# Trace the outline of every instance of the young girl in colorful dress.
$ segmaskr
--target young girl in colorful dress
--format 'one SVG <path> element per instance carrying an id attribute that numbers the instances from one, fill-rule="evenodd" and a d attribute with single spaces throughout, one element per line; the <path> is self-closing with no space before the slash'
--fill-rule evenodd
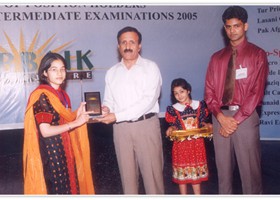
<path id="1" fill-rule="evenodd" d="M 29 98 L 25 114 L 24 125 L 23 169 L 24 187 L 24 194 L 94 194 L 94 190 L 90 162 L 90 151 L 86 124 L 89 119 L 89 112 L 85 112 L 85 102 L 81 103 L 80 107 L 74 112 L 71 111 L 71 105 L 69 97 L 62 87 L 66 79 L 66 60 L 59 54 L 50 52 L 43 57 L 39 66 L 38 73 L 40 84 L 31 94 Z"/>
<path id="2" fill-rule="evenodd" d="M 173 181 L 179 185 L 180 194 L 187 194 L 187 184 L 191 184 L 193 189 L 194 194 L 201 194 L 200 182 L 208 180 L 208 171 L 205 147 L 204 138 L 193 139 L 189 140 L 187 139 L 183 141 L 173 141 L 172 154 Z M 186 130 L 196 128 L 200 128 L 203 126 L 211 127 L 211 123 L 205 123 L 208 122 L 210 117 L 206 104 L 202 99 L 202 101 L 192 100 L 191 95 L 191 86 L 185 79 L 179 78 L 172 81 L 171 88 L 171 98 L 173 105 L 168 107 L 165 116 L 166 121 L 168 122 L 170 126 L 166 131 L 166 135 L 170 136 L 173 130 Z"/>

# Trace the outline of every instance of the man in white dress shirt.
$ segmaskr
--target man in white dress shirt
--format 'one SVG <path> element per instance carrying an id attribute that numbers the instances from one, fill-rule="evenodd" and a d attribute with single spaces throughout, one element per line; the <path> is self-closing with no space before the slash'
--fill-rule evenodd
<path id="1" fill-rule="evenodd" d="M 158 100 L 160 93 L 162 82 L 160 71 L 156 63 L 140 56 L 142 35 L 135 27 L 125 27 L 119 31 L 117 36 L 119 52 L 122 58 L 121 61 L 109 69 L 106 74 L 105 81 L 105 92 L 102 110 L 103 108 L 104 117 L 99 119 L 99 121 L 107 124 L 114 123 L 113 128 L 113 134 L 114 142 L 121 178 L 124 194 L 138 194 L 139 169 L 143 179 L 146 194 L 164 194 L 163 173 L 163 157 L 161 133 L 159 120 L 157 115 L 159 111 L 159 105 Z"/>

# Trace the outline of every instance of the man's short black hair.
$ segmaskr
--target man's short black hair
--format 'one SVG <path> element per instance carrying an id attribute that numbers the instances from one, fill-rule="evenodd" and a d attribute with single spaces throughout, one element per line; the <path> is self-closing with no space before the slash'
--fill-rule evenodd
<path id="1" fill-rule="evenodd" d="M 247 12 L 243 7 L 237 6 L 231 6 L 227 8 L 224 12 L 222 16 L 222 19 L 225 25 L 226 20 L 233 19 L 231 18 L 236 18 L 240 20 L 244 23 L 247 23 L 248 16 Z"/>
<path id="2" fill-rule="evenodd" d="M 138 41 L 140 45 L 142 40 L 142 36 L 141 34 L 137 29 L 133 27 L 128 26 L 126 27 L 125 27 L 118 32 L 117 37 L 118 42 L 119 44 L 119 39 L 122 34 L 128 32 L 135 32 L 138 36 Z"/>

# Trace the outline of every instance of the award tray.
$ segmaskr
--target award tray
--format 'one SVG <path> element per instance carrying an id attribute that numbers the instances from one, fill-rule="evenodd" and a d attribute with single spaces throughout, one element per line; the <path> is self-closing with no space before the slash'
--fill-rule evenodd
<path id="1" fill-rule="evenodd" d="M 173 141 L 179 141 L 190 140 L 200 138 L 208 138 L 212 139 L 213 135 L 213 129 L 211 128 L 212 129 L 205 127 L 201 127 L 203 128 L 197 128 L 186 130 L 180 130 L 172 131 L 172 133 L 169 137 L 170 140 Z"/>

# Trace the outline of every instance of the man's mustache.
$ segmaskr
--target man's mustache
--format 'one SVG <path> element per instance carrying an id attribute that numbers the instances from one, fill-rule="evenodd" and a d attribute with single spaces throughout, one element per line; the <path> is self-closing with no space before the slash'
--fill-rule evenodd
<path id="1" fill-rule="evenodd" d="M 133 50 L 131 49 L 126 49 L 125 48 L 124 53 L 129 52 L 131 52 L 132 54 Z"/>

